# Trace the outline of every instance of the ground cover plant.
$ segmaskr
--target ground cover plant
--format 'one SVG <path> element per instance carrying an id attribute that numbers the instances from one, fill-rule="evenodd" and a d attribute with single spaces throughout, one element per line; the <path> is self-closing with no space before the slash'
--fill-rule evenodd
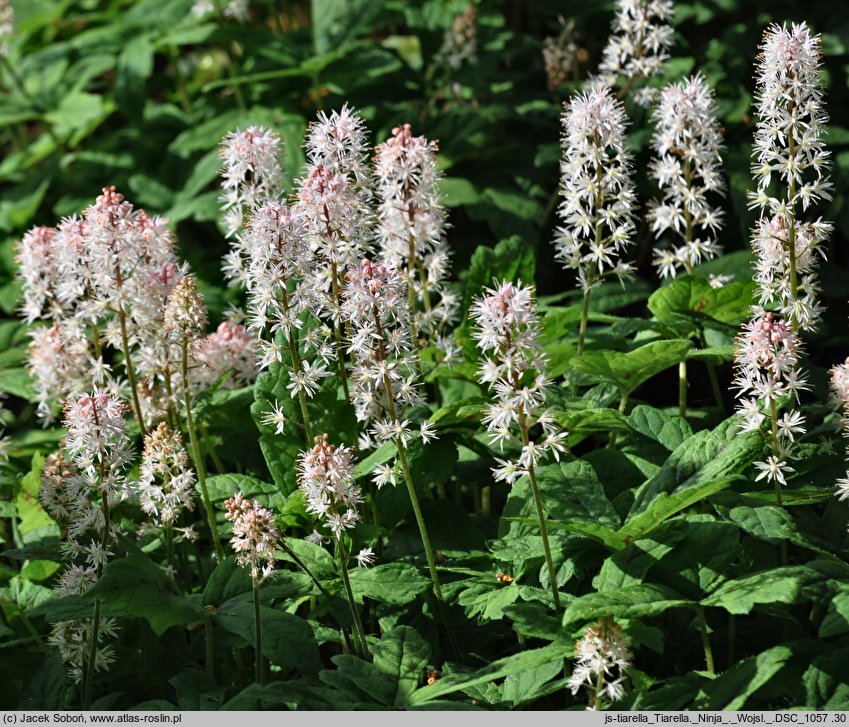
<path id="1" fill-rule="evenodd" d="M 5 709 L 849 709 L 849 591 L 846 433 L 849 429 L 847 230 L 849 11 L 838 3 L 624 0 L 614 3 L 342 0 L 0 1 L 0 230 L 0 389 L 3 393 L 0 494 L 0 701 Z"/>

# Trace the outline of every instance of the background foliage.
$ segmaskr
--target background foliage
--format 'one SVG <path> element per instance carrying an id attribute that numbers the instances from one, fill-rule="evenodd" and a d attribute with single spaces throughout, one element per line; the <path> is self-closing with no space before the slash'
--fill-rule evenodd
<path id="1" fill-rule="evenodd" d="M 221 564 L 200 592 L 174 594 L 146 554 L 132 551 L 97 584 L 102 598 L 132 625 L 122 630 L 121 659 L 102 688 L 101 708 L 134 706 L 194 708 L 436 706 L 562 707 L 564 662 L 582 625 L 605 614 L 625 622 L 637 650 L 627 705 L 637 708 L 849 707 L 849 583 L 845 510 L 830 495 L 843 469 L 834 418 L 825 407 L 827 368 L 847 354 L 849 139 L 849 6 L 838 2 L 691 0 L 677 2 L 675 46 L 665 80 L 700 70 L 715 88 L 726 136 L 727 224 L 719 241 L 730 255 L 700 270 L 748 276 L 750 170 L 752 67 L 761 32 L 770 21 L 805 20 L 823 36 L 835 194 L 821 214 L 836 223 L 822 277 L 827 314 L 815 338 L 808 339 L 813 390 L 808 412 L 822 426 L 813 432 L 782 510 L 770 504 L 770 492 L 754 484 L 750 463 L 761 454 L 757 438 L 736 436 L 703 376 L 693 380 L 688 421 L 673 414 L 678 392 L 674 370 L 695 331 L 706 330 L 718 368 L 725 409 L 731 411 L 729 345 L 752 297 L 744 281 L 721 295 L 695 280 L 659 288 L 650 264 L 651 239 L 645 223 L 638 229 L 638 282 L 603 290 L 593 301 L 596 346 L 573 367 L 574 283 L 553 260 L 561 104 L 578 83 L 548 89 L 541 56 L 542 39 L 559 31 L 558 16 L 574 18 L 583 74 L 595 68 L 612 16 L 612 4 L 546 0 L 478 3 L 478 62 L 451 72 L 434 64 L 445 30 L 467 7 L 465 0 L 271 0 L 252 2 L 253 22 L 220 24 L 191 14 L 191 0 L 29 0 L 15 3 L 17 28 L 0 98 L 0 311 L 0 390 L 8 393 L 11 462 L 3 476 L 0 651 L 0 705 L 59 709 L 67 699 L 62 667 L 32 639 L 53 621 L 91 608 L 88 602 L 50 603 L 57 528 L 37 504 L 41 455 L 56 447 L 61 431 L 37 427 L 25 368 L 26 327 L 17 321 L 14 244 L 28 227 L 82 211 L 105 185 L 116 185 L 136 206 L 169 217 L 216 321 L 238 294 L 223 287 L 219 261 L 226 248 L 219 221 L 218 144 L 225 132 L 254 122 L 276 128 L 286 144 L 285 173 L 293 180 L 302 172 L 304 131 L 317 112 L 350 103 L 362 113 L 376 142 L 402 122 L 439 143 L 456 276 L 467 301 L 496 274 L 535 283 L 546 304 L 545 337 L 554 370 L 593 388 L 577 403 L 564 400 L 559 414 L 576 456 L 545 468 L 540 480 L 556 533 L 558 579 L 570 597 L 562 621 L 548 609 L 545 575 L 524 484 L 493 490 L 488 510 L 481 501 L 490 465 L 475 439 L 481 391 L 461 375 L 434 382 L 444 406 L 432 416 L 443 438 L 414 461 L 424 480 L 453 494 L 427 503 L 434 542 L 446 560 L 447 586 L 466 657 L 427 687 L 423 670 L 442 663 L 432 623 L 421 611 L 428 591 L 405 501 L 387 490 L 378 504 L 392 530 L 382 566 L 356 574 L 355 587 L 381 632 L 372 664 L 339 653 L 320 613 L 303 614 L 313 586 L 291 571 L 266 588 L 267 657 L 290 677 L 263 688 L 225 680 L 215 684 L 197 667 L 210 603 L 221 650 L 251 642 L 250 582 L 231 564 Z M 250 413 L 251 392 L 209 403 L 204 412 L 228 472 L 210 484 L 220 500 L 239 487 L 278 508 L 287 527 L 305 526 L 305 514 L 291 498 L 292 468 L 276 470 L 268 431 L 261 449 Z M 650 128 L 637 109 L 630 142 L 637 152 L 641 199 L 652 196 L 645 171 Z M 720 676 L 705 673 L 695 617 L 706 610 Z M 330 579 L 337 577 L 330 558 L 304 545 L 302 556 Z M 778 568 L 775 544 L 789 541 L 792 565 Z M 618 450 L 603 448 L 610 431 L 620 436 Z M 505 587 L 494 579 L 501 570 L 517 578 Z M 622 414 L 615 408 L 626 393 L 632 405 Z M 278 382 L 265 377 L 256 385 L 273 391 Z M 324 606 L 343 622 L 344 608 Z"/>

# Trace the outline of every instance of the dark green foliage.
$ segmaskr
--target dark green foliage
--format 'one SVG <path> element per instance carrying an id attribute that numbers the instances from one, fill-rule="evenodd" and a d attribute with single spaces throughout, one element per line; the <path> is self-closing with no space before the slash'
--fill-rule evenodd
<path id="1" fill-rule="evenodd" d="M 253 0 L 248 24 L 194 16 L 191 0 L 18 0 L 8 65 L 0 66 L 0 384 L 10 459 L 0 465 L 0 705 L 5 710 L 79 708 L 82 694 L 48 640 L 56 622 L 91 619 L 96 604 L 117 625 L 114 666 L 96 675 L 94 708 L 165 710 L 340 709 L 584 709 L 587 698 L 566 688 L 576 637 L 597 618 L 614 617 L 632 642 L 634 667 L 626 675 L 622 709 L 849 709 L 849 542 L 846 503 L 834 500 L 834 482 L 846 473 L 837 419 L 826 404 L 828 368 L 846 358 L 849 246 L 849 7 L 842 3 L 682 0 L 676 3 L 676 42 L 659 84 L 699 70 L 715 88 L 725 135 L 726 225 L 719 239 L 727 254 L 676 280 L 659 281 L 651 264 L 651 226 L 637 223 L 634 282 L 604 284 L 592 292 L 586 352 L 576 357 L 582 300 L 573 276 L 554 257 L 562 105 L 597 65 L 611 17 L 611 4 L 561 0 L 477 2 L 478 61 L 453 69 L 438 60 L 445 32 L 468 5 L 465 0 Z M 224 282 L 219 263 L 227 248 L 220 217 L 218 145 L 224 133 L 253 124 L 274 128 L 285 144 L 284 185 L 289 192 L 304 170 L 303 134 L 317 113 L 348 103 L 360 111 L 376 144 L 402 122 L 439 143 L 442 203 L 449 211 L 453 280 L 462 308 L 455 335 L 462 359 L 448 367 L 430 345 L 420 351 L 427 404 L 410 414 L 415 423 L 430 420 L 440 438 L 406 452 L 436 555 L 457 655 L 451 651 L 404 482 L 377 490 L 370 473 L 397 454 L 394 442 L 355 457 L 364 521 L 345 538 L 348 553 L 374 548 L 376 565 L 351 571 L 351 590 L 367 633 L 370 661 L 351 649 L 352 620 L 334 547 L 308 542 L 316 522 L 297 487 L 295 459 L 307 445 L 286 366 L 273 364 L 249 387 L 201 392 L 194 410 L 209 455 L 207 487 L 223 538 L 232 536 L 222 503 L 239 491 L 274 511 L 287 548 L 276 552 L 277 572 L 258 589 L 268 683 L 253 681 L 255 615 L 251 575 L 230 556 L 216 563 L 200 508 L 193 514 L 200 541 L 180 544 L 169 563 L 164 538 L 136 532 L 144 518 L 136 502 L 123 502 L 114 513 L 124 534 L 96 584 L 83 595 L 57 594 L 63 532 L 39 499 L 45 457 L 60 447 L 61 426 L 39 427 L 26 363 L 30 326 L 20 322 L 14 243 L 33 225 L 50 225 L 87 207 L 104 186 L 113 185 L 138 207 L 168 218 L 216 324 L 242 295 Z M 808 428 L 781 503 L 752 467 L 769 449 L 758 432 L 740 432 L 731 385 L 735 337 L 757 299 L 749 253 L 753 63 L 763 26 L 804 19 L 823 35 L 834 197 L 815 211 L 835 225 L 822 273 L 823 321 L 806 342 L 805 368 L 812 386 L 800 400 Z M 519 452 L 492 444 L 482 425 L 490 397 L 475 380 L 479 360 L 467 312 L 474 298 L 501 279 L 536 285 L 543 345 L 553 383 L 547 395 L 553 419 L 568 433 L 569 452 L 537 469 L 555 570 L 550 578 L 529 482 L 494 484 L 491 469 Z M 359 426 L 334 376 L 308 402 L 314 432 L 354 446 Z M 541 52 L 544 37 L 558 35 L 558 15 L 574 20 L 580 77 L 548 89 Z M 628 104 L 641 216 L 655 191 L 648 177 L 650 118 L 644 110 Z M 261 419 L 278 403 L 291 423 L 281 435 Z M 678 408 L 678 371 L 689 371 L 686 416 Z M 707 672 L 700 617 L 713 649 L 716 675 Z M 710 274 L 734 274 L 734 283 L 713 289 Z M 556 580 L 563 608 L 555 610 L 549 579 Z"/>

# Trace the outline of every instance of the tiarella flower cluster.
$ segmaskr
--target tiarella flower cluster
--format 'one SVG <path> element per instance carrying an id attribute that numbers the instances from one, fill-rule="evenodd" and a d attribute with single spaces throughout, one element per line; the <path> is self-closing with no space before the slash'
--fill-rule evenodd
<path id="1" fill-rule="evenodd" d="M 0 0 L 0 57 L 6 58 L 9 54 L 9 38 L 14 34 L 14 10 L 10 0 Z"/>
<path id="2" fill-rule="evenodd" d="M 645 106 L 649 106 L 655 96 L 655 90 L 647 87 L 634 88 L 641 82 L 658 74 L 664 62 L 668 59 L 674 32 L 671 23 L 674 13 L 672 0 L 618 0 L 616 14 L 612 26 L 612 33 L 603 52 L 598 78 L 604 85 L 621 88 L 621 94 L 632 90 L 635 102 Z"/>
<path id="3" fill-rule="evenodd" d="M 609 618 L 603 618 L 586 628 L 583 635 L 576 643 L 576 661 L 568 685 L 574 695 L 585 686 L 591 693 L 590 709 L 599 710 L 602 706 L 602 699 L 612 702 L 621 699 L 624 695 L 623 683 L 625 672 L 631 667 L 632 659 L 629 640 L 619 625 Z"/>
<path id="4" fill-rule="evenodd" d="M 29 323 L 42 318 L 54 320 L 62 318 L 68 311 L 68 301 L 61 298 L 57 289 L 60 280 L 59 263 L 54 252 L 55 248 L 54 239 L 57 233 L 54 228 L 44 227 L 35 227 L 25 234 L 18 245 L 16 259 L 20 277 L 23 283 L 23 303 L 21 307 L 22 317 Z"/>
<path id="5" fill-rule="evenodd" d="M 164 333 L 164 316 L 168 297 L 187 275 L 187 266 L 177 260 L 174 240 L 163 221 L 134 208 L 112 188 L 107 188 L 81 218 L 67 218 L 54 230 L 36 228 L 26 235 L 17 248 L 24 296 L 24 312 L 28 320 L 45 319 L 52 325 L 34 331 L 28 364 L 38 393 L 39 415 L 48 422 L 61 402 L 94 386 L 124 387 L 124 381 L 113 374 L 109 350 L 122 353 L 122 366 L 144 418 L 160 418 L 171 401 L 170 380 L 178 356 L 172 342 Z M 223 360 L 210 375 L 213 381 L 222 374 Z"/>
<path id="6" fill-rule="evenodd" d="M 381 262 L 404 272 L 409 290 L 407 297 L 415 333 L 435 334 L 454 318 L 458 302 L 457 297 L 445 286 L 450 267 L 450 256 L 445 237 L 446 213 L 440 202 L 436 154 L 438 150 L 436 143 L 412 135 L 409 123 L 394 129 L 390 138 L 375 149 L 374 173 L 379 200 L 377 232 Z"/>
<path id="7" fill-rule="evenodd" d="M 582 289 L 586 292 L 599 285 L 604 278 L 612 274 L 623 280 L 633 276 L 633 266 L 620 258 L 629 245 L 634 231 L 633 214 L 635 195 L 631 174 L 630 154 L 625 145 L 626 118 L 624 108 L 607 87 L 576 95 L 569 103 L 562 118 L 564 129 L 560 192 L 563 198 L 558 211 L 563 225 L 558 228 L 555 243 L 557 254 L 567 268 L 576 270 Z"/>
<path id="8" fill-rule="evenodd" d="M 357 419 L 369 428 L 361 438 L 361 445 L 366 448 L 387 441 L 408 442 L 412 435 L 410 422 L 404 417 L 408 408 L 423 402 L 417 387 L 415 361 L 410 337 L 409 314 L 405 281 L 394 268 L 364 260 L 360 265 L 349 270 L 346 276 L 347 283 L 343 299 L 343 315 L 350 324 L 351 334 L 348 349 L 356 362 L 352 368 L 351 380 L 353 385 L 352 397 Z M 386 465 L 376 475 L 378 485 L 394 483 L 394 465 Z M 427 439 L 433 435 L 425 422 L 421 428 L 421 435 Z"/>
<path id="9" fill-rule="evenodd" d="M 717 255 L 721 251 L 716 242 L 716 235 L 722 224 L 722 210 L 708 198 L 710 194 L 723 192 L 724 188 L 721 172 L 722 133 L 717 118 L 717 111 L 712 90 L 704 78 L 698 74 L 689 79 L 663 88 L 653 114 L 655 129 L 652 141 L 655 155 L 650 170 L 662 194 L 661 200 L 652 203 L 648 216 L 657 240 L 661 243 L 667 235 L 671 236 L 668 246 L 656 247 L 654 264 L 659 268 L 661 277 L 674 276 L 679 272 L 691 273 L 696 265 Z"/>
<path id="10" fill-rule="evenodd" d="M 199 341 L 193 350 L 193 357 L 198 366 L 193 372 L 192 384 L 198 388 L 205 389 L 217 382 L 221 388 L 240 388 L 251 384 L 256 379 L 256 364 L 255 357 L 256 339 L 241 323 L 233 319 L 228 319 L 220 323 L 217 329 Z M 227 375 L 222 382 L 221 375 Z"/>
<path id="11" fill-rule="evenodd" d="M 93 585 L 112 552 L 110 548 L 120 532 L 110 516 L 111 510 L 132 492 L 125 474 L 132 458 L 126 433 L 123 403 L 106 390 L 96 390 L 67 403 L 65 425 L 68 431 L 64 455 L 58 451 L 47 458 L 42 474 L 41 500 L 49 514 L 62 525 L 66 537 L 60 549 L 70 563 L 58 580 L 61 595 L 83 594 Z M 53 629 L 49 642 L 57 647 L 74 680 L 81 682 L 90 653 L 93 625 L 91 618 L 58 622 Z M 115 659 L 110 645 L 100 646 L 100 642 L 116 633 L 113 619 L 100 619 L 94 671 L 105 670 Z"/>
<path id="12" fill-rule="evenodd" d="M 297 468 L 299 487 L 305 498 L 308 512 L 316 516 L 324 527 L 329 529 L 335 539 L 341 539 L 344 532 L 354 527 L 359 521 L 358 505 L 363 499 L 359 487 L 354 482 L 351 449 L 343 446 L 336 447 L 328 442 L 328 434 L 315 438 L 315 445 L 312 449 L 299 453 Z M 314 541 L 323 540 L 323 535 L 317 531 L 309 538 Z"/>
<path id="13" fill-rule="evenodd" d="M 814 328 L 822 310 L 818 301 L 817 260 L 823 254 L 822 245 L 832 227 L 821 219 L 806 222 L 801 216 L 820 199 L 830 199 L 828 176 L 830 157 L 823 140 L 828 119 L 824 104 L 820 37 L 812 35 L 806 23 L 789 27 L 772 25 L 765 33 L 757 68 L 757 123 L 752 170 L 758 190 L 751 194 L 750 206 L 760 211 L 762 218 L 756 228 L 753 243 L 757 259 L 755 280 L 759 284 L 761 306 L 775 307 L 798 328 Z"/>
<path id="14" fill-rule="evenodd" d="M 162 421 L 157 428 L 145 437 L 142 459 L 139 469 L 138 496 L 142 510 L 151 518 L 151 526 L 156 529 L 176 526 L 183 511 L 193 511 L 195 504 L 194 486 L 196 480 L 180 433 L 172 429 Z M 196 539 L 193 530 L 184 527 L 183 532 L 189 539 Z"/>
<path id="15" fill-rule="evenodd" d="M 16 259 L 22 284 L 23 302 L 21 311 L 26 321 L 47 320 L 50 326 L 32 330 L 28 359 L 28 368 L 36 390 L 39 417 L 46 423 L 52 421 L 62 402 L 87 390 L 92 385 L 104 385 L 110 370 L 87 337 L 87 315 L 77 315 L 82 302 L 93 298 L 93 293 L 83 238 L 85 223 L 78 218 L 67 218 L 56 228 L 36 227 L 26 233 L 18 245 Z"/>
<path id="16" fill-rule="evenodd" d="M 249 0 L 228 0 L 222 4 L 221 13 L 224 18 L 232 20 L 241 23 L 247 23 L 251 18 Z M 201 18 L 216 15 L 216 4 L 217 0 L 194 0 L 191 11 L 194 16 Z"/>
<path id="17" fill-rule="evenodd" d="M 164 307 L 163 318 L 163 331 L 170 337 L 179 342 L 185 337 L 191 342 L 198 340 L 207 323 L 207 313 L 206 308 L 197 291 L 197 285 L 193 276 L 187 275 L 180 282 L 169 294 Z"/>
<path id="18" fill-rule="evenodd" d="M 237 283 L 244 284 L 244 261 L 251 256 L 243 248 L 236 236 L 244 226 L 248 215 L 258 206 L 278 200 L 281 195 L 281 179 L 282 171 L 280 159 L 282 151 L 279 137 L 273 132 L 263 127 L 252 126 L 244 130 L 237 130 L 226 135 L 221 144 L 220 151 L 223 194 L 221 198 L 228 237 L 233 238 L 230 250 L 226 256 L 222 268 L 226 276 Z"/>
<path id="19" fill-rule="evenodd" d="M 830 371 L 830 387 L 833 402 L 840 412 L 840 421 L 844 437 L 849 437 L 849 357 L 845 363 L 834 366 Z M 849 499 L 849 471 L 846 476 L 838 480 L 836 494 L 840 500 Z M 846 452 L 849 453 L 849 445 Z"/>
<path id="20" fill-rule="evenodd" d="M 317 314 L 340 330 L 340 292 L 344 282 L 344 271 L 365 255 L 371 243 L 371 226 L 372 222 L 370 178 L 366 129 L 361 119 L 351 108 L 344 106 L 340 112 L 334 111 L 328 116 L 321 112 L 317 121 L 310 126 L 306 142 L 308 164 L 305 177 L 299 181 L 297 196 L 297 213 L 302 221 L 313 259 L 309 273 L 307 287 L 313 294 L 312 304 Z"/>
<path id="21" fill-rule="evenodd" d="M 240 566 L 249 568 L 254 579 L 260 581 L 266 579 L 273 573 L 275 566 L 274 551 L 283 534 L 275 527 L 273 513 L 255 501 L 245 498 L 241 492 L 237 492 L 235 496 L 225 501 L 225 518 L 233 524 L 233 537 L 229 540 L 236 555 L 236 561 Z"/>
<path id="22" fill-rule="evenodd" d="M 545 407 L 545 392 L 548 384 L 545 358 L 538 340 L 539 325 L 530 288 L 503 281 L 496 289 L 485 289 L 485 295 L 473 303 L 470 314 L 475 324 L 473 335 L 485 357 L 478 374 L 479 381 L 494 390 L 496 400 L 489 406 L 483 420 L 489 431 L 491 439 L 502 448 L 512 442 L 522 449 L 517 460 L 497 460 L 499 467 L 494 469 L 495 479 L 511 484 L 534 468 L 550 454 L 558 460 L 565 447 L 566 432 L 559 431 L 549 411 Z M 541 427 L 543 439 L 539 441 L 530 437 L 535 426 Z"/>
<path id="23" fill-rule="evenodd" d="M 473 64 L 477 62 L 477 11 L 474 3 L 469 3 L 464 13 L 454 17 L 450 29 L 445 32 L 442 45 L 434 61 L 445 66 L 449 69 L 456 70 L 467 64 Z"/>
<path id="24" fill-rule="evenodd" d="M 543 40 L 542 56 L 549 90 L 554 91 L 576 75 L 579 49 L 574 37 L 575 25 L 574 20 L 566 21 L 560 16 L 561 31 L 557 36 L 547 37 Z"/>
<path id="25" fill-rule="evenodd" d="M 326 337 L 312 338 L 298 338 L 309 314 L 311 297 L 303 282 L 304 274 L 310 270 L 311 257 L 303 226 L 295 211 L 281 202 L 269 202 L 254 210 L 242 238 L 249 262 L 246 272 L 248 295 L 248 328 L 259 336 L 259 367 L 265 368 L 275 361 L 292 365 L 293 397 L 299 393 L 312 396 L 317 389 L 321 378 L 328 374 L 323 363 L 334 354 L 325 344 Z M 312 344 L 315 352 L 301 361 L 299 342 L 307 345 Z M 284 349 L 288 351 L 289 359 L 284 357 Z"/>
<path id="26" fill-rule="evenodd" d="M 43 498 L 49 503 L 50 492 L 61 489 L 69 494 L 67 541 L 62 546 L 63 553 L 74 559 L 82 557 L 93 567 L 102 568 L 111 552 L 107 548 L 117 535 L 116 525 L 110 521 L 111 530 L 104 535 L 105 518 L 104 507 L 109 511 L 132 494 L 133 487 L 125 475 L 132 459 L 132 452 L 126 431 L 125 404 L 106 389 L 99 389 L 67 402 L 64 422 L 67 432 L 64 448 L 70 469 L 62 481 L 44 480 Z M 54 474 L 64 473 L 60 466 Z"/>
<path id="27" fill-rule="evenodd" d="M 740 404 L 738 409 L 742 415 L 743 431 L 761 431 L 766 423 L 767 437 L 773 450 L 766 461 L 754 463 L 758 473 L 756 479 L 786 485 L 786 475 L 794 471 L 790 464 L 797 437 L 804 434 L 804 419 L 798 411 L 791 409 L 778 417 L 782 397 L 789 397 L 789 407 L 798 399 L 799 391 L 806 388 L 805 379 L 800 370 L 799 361 L 801 350 L 800 338 L 787 321 L 776 319 L 771 312 L 744 325 L 737 339 L 735 356 L 736 370 L 734 385 L 739 391 Z"/>
<path id="28" fill-rule="evenodd" d="M 55 624 L 48 639 L 48 643 L 59 651 L 60 657 L 66 665 L 72 681 L 78 684 L 82 683 L 90 654 L 94 626 L 93 619 L 74 619 L 76 620 L 60 621 Z M 95 654 L 94 672 L 107 671 L 117 658 L 113 646 L 101 643 L 117 636 L 117 623 L 115 618 L 100 618 L 98 625 L 97 641 L 98 645 Z M 72 595 L 72 591 L 61 595 Z"/>

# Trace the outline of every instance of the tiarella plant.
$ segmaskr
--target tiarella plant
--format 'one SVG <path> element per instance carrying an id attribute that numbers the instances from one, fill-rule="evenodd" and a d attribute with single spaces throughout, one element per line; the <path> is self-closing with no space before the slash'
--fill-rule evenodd
<path id="1" fill-rule="evenodd" d="M 273 513 L 252 500 L 244 498 L 242 492 L 238 492 L 225 502 L 227 520 L 232 523 L 233 535 L 230 542 L 238 564 L 250 570 L 253 587 L 255 630 L 255 681 L 260 684 L 265 683 L 265 668 L 263 652 L 261 607 L 260 598 L 260 583 L 274 574 L 275 564 L 275 548 L 283 534 L 275 527 Z"/>
<path id="2" fill-rule="evenodd" d="M 519 477 L 527 477 L 531 488 L 544 550 L 548 577 L 555 607 L 561 607 L 557 578 L 550 547 L 545 512 L 536 474 L 537 466 L 550 455 L 558 460 L 565 449 L 566 433 L 559 429 L 550 410 L 545 408 L 545 393 L 551 382 L 547 376 L 545 358 L 538 341 L 539 325 L 530 288 L 503 281 L 496 289 L 486 289 L 484 296 L 473 303 L 469 313 L 475 324 L 474 337 L 485 357 L 478 374 L 479 381 L 495 390 L 496 401 L 489 405 L 482 421 L 488 428 L 491 440 L 503 451 L 504 447 L 519 447 L 519 455 L 516 459 L 497 460 L 499 466 L 493 470 L 495 479 L 512 485 Z M 534 436 L 535 427 L 541 430 L 542 438 Z"/>
<path id="3" fill-rule="evenodd" d="M 607 87 L 575 95 L 568 104 L 562 118 L 563 128 L 560 194 L 563 199 L 558 210 L 562 224 L 558 229 L 554 243 L 557 256 L 566 268 L 575 271 L 583 296 L 577 354 L 584 350 L 592 291 L 606 278 L 614 275 L 622 282 L 633 276 L 633 265 L 622 258 L 631 243 L 634 232 L 635 189 L 631 177 L 631 154 L 625 144 L 626 118 L 624 108 Z"/>
<path id="4" fill-rule="evenodd" d="M 131 495 L 132 486 L 126 475 L 132 456 L 126 426 L 124 403 L 106 390 L 99 389 L 67 402 L 64 423 L 68 430 L 63 456 L 57 452 L 53 462 L 42 474 L 43 486 L 42 499 L 53 514 L 67 524 L 66 538 L 61 547 L 68 560 L 81 563 L 67 567 L 60 579 L 60 592 L 64 594 L 83 594 L 97 581 L 116 546 L 120 530 L 112 517 L 113 508 Z M 57 646 L 74 679 L 82 684 L 82 702 L 84 710 L 91 707 L 95 672 L 108 668 L 115 658 L 114 651 L 107 645 L 101 645 L 101 640 L 115 635 L 115 621 L 103 616 L 101 599 L 95 599 L 92 617 L 58 622 L 52 631 L 51 642 Z"/>
<path id="5" fill-rule="evenodd" d="M 823 245 L 831 230 L 831 224 L 820 219 L 804 219 L 810 208 L 821 200 L 831 200 L 829 176 L 830 156 L 824 142 L 828 117 L 825 107 L 821 63 L 821 39 L 803 23 L 787 26 L 772 25 L 764 35 L 757 66 L 757 114 L 752 171 L 758 189 L 750 194 L 750 206 L 761 213 L 753 241 L 757 261 L 755 279 L 759 287 L 761 306 L 774 307 L 798 329 L 807 330 L 815 328 L 822 312 L 817 271 L 818 259 L 824 255 Z"/>
<path id="6" fill-rule="evenodd" d="M 349 557 L 343 534 L 354 527 L 360 519 L 358 507 L 363 498 L 353 478 L 353 464 L 350 448 L 334 446 L 328 442 L 328 434 L 316 438 L 316 444 L 312 449 L 301 452 L 298 459 L 298 470 L 299 487 L 305 498 L 307 511 L 317 517 L 321 525 L 329 530 L 337 549 L 341 572 L 355 628 L 357 653 L 365 658 L 369 653 L 364 630 L 351 586 L 348 568 Z M 359 564 L 364 567 L 371 562 L 370 551 L 363 550 L 355 557 Z M 326 538 L 321 532 L 315 531 L 308 539 L 320 543 Z"/>
<path id="7" fill-rule="evenodd" d="M 658 267 L 661 277 L 674 276 L 679 272 L 693 273 L 695 266 L 718 255 L 721 251 L 715 238 L 721 228 L 723 215 L 714 198 L 724 190 L 721 166 L 722 137 L 713 92 L 701 75 L 696 75 L 685 81 L 663 88 L 653 114 L 655 126 L 652 142 L 655 156 L 651 168 L 652 176 L 661 192 L 661 199 L 651 204 L 647 218 L 659 243 L 671 237 L 667 245 L 655 248 L 654 264 Z"/>
<path id="8" fill-rule="evenodd" d="M 440 202 L 436 153 L 438 146 L 423 137 L 413 136 L 410 124 L 394 128 L 391 138 L 376 148 L 374 172 L 379 200 L 377 234 L 382 262 L 403 272 L 407 283 L 410 333 L 414 345 L 418 346 L 419 334 L 432 336 L 440 331 L 455 318 L 457 297 L 445 286 L 450 264 L 450 256 L 445 237 L 445 211 Z"/>
<path id="9" fill-rule="evenodd" d="M 836 4 L 808 4 L 809 24 L 781 24 L 780 5 L 653 0 L 590 4 L 560 19 L 543 3 L 393 3 L 263 2 L 130 2 L 14 4 L 0 0 L 0 181 L 0 317 L 0 369 L 0 704 L 14 709 L 361 709 L 838 710 L 849 707 L 844 665 L 849 662 L 848 473 L 835 431 L 849 432 L 849 378 L 842 283 L 849 114 L 840 102 L 825 106 L 828 81 L 838 102 L 846 56 Z M 746 58 L 755 22 L 767 26 L 752 82 Z"/>
<path id="10" fill-rule="evenodd" d="M 669 57 L 674 31 L 670 23 L 675 12 L 672 0 L 618 0 L 616 14 L 612 26 L 612 33 L 604 49 L 597 77 L 594 81 L 616 89 L 619 99 L 631 95 L 639 105 L 650 106 L 656 95 L 656 90 L 646 85 L 646 81 L 659 74 L 663 64 Z"/>

